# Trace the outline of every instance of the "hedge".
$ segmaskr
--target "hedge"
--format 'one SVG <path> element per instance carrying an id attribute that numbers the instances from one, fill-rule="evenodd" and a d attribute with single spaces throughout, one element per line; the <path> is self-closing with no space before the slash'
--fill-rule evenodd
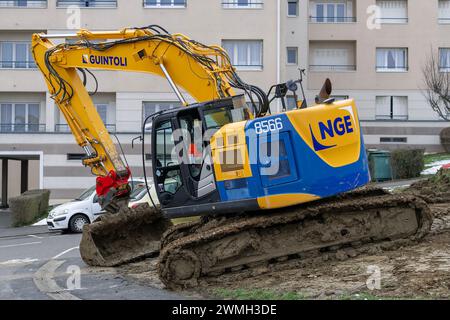
<path id="1" fill-rule="evenodd" d="M 35 222 L 37 218 L 42 216 L 47 213 L 49 205 L 50 190 L 32 190 L 26 192 L 19 196 L 9 200 L 10 207 L 12 214 L 12 223 L 14 227 L 28 225 Z"/>
<path id="2" fill-rule="evenodd" d="M 395 150 L 391 152 L 391 162 L 393 173 L 394 179 L 407 179 L 412 178 L 419 177 L 425 166 L 424 161 L 424 149 L 406 149 L 402 150 Z"/>
<path id="3" fill-rule="evenodd" d="M 450 152 L 450 127 L 443 129 L 440 134 L 441 144 L 446 152 Z"/>

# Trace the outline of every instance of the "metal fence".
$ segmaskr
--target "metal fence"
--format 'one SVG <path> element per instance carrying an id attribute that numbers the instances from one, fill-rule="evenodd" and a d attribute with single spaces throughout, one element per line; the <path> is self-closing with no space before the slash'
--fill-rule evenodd
<path id="1" fill-rule="evenodd" d="M 162 8 L 173 7 L 175 8 L 180 7 L 182 8 L 187 6 L 187 0 L 144 0 L 142 5 L 146 8 L 151 8 L 155 7 L 157 8 L 161 7 Z"/>
<path id="2" fill-rule="evenodd" d="M 321 17 L 310 16 L 309 19 L 310 22 L 315 23 L 349 23 L 356 22 L 356 17 L 329 17 L 319 16 Z"/>
<path id="3" fill-rule="evenodd" d="M 258 9 L 263 8 L 264 2 L 263 0 L 246 0 L 248 1 L 242 0 L 225 0 L 227 1 L 222 1 L 222 7 L 225 8 L 254 8 Z"/>
<path id="4" fill-rule="evenodd" d="M 311 65 L 309 66 L 311 71 L 355 71 L 356 69 L 356 65 Z"/>
<path id="5" fill-rule="evenodd" d="M 55 127 L 55 132 L 62 133 L 70 133 L 70 129 L 68 125 L 66 124 L 56 124 Z M 116 132 L 116 125 L 114 124 L 106 124 L 105 126 L 108 131 L 111 132 Z"/>
<path id="6" fill-rule="evenodd" d="M 0 0 L 0 7 L 11 7 L 16 8 L 14 7 L 39 8 L 46 8 L 47 6 L 47 0 Z"/>
<path id="7" fill-rule="evenodd" d="M 117 0 L 86 0 L 82 1 L 66 0 L 57 0 L 57 7 L 64 7 L 73 6 L 95 8 L 113 8 L 117 7 Z"/>
<path id="8" fill-rule="evenodd" d="M 2 123 L 1 125 L 0 123 L 0 132 L 3 133 L 28 133 L 45 132 L 46 130 L 46 125 L 44 124 L 36 124 L 32 123 L 20 124 L 15 124 L 9 123 L 11 124 L 6 124 Z"/>

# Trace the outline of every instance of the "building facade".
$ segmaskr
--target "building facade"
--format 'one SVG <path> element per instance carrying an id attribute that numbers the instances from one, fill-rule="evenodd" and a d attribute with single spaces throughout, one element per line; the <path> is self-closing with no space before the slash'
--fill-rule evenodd
<path id="1" fill-rule="evenodd" d="M 102 0 L 78 1 L 55 0 L 0 0 L 0 159 L 4 159 L 2 169 L 2 194 L 7 187 L 9 197 L 17 195 L 25 188 L 51 188 L 53 201 L 69 200 L 96 182 L 88 170 L 80 165 L 81 150 L 75 143 L 62 116 L 47 92 L 41 73 L 37 70 L 30 53 L 31 35 L 39 31 L 51 34 L 71 33 L 74 26 L 92 30 L 116 30 L 128 26 L 144 26 L 157 23 L 172 33 L 182 33 L 203 43 L 222 45 L 228 52 L 241 77 L 247 82 L 266 89 L 277 82 L 298 78 L 300 69 L 307 69 L 305 86 L 310 103 L 327 76 L 333 81 L 335 98 L 355 97 L 358 105 L 367 144 L 371 147 L 425 146 L 428 151 L 440 151 L 439 132 L 447 124 L 439 120 L 427 105 L 421 91 L 421 65 L 431 47 L 440 48 L 442 67 L 450 66 L 450 38 L 444 36 L 450 25 L 450 1 L 390 0 L 381 1 L 371 0 L 170 0 Z M 166 80 L 145 74 L 104 71 L 94 71 L 99 83 L 98 93 L 92 98 L 109 131 L 115 132 L 123 147 L 135 176 L 142 176 L 140 148 L 132 148 L 131 140 L 138 136 L 144 116 L 159 110 L 180 105 Z M 378 29 L 369 28 L 367 22 L 371 17 L 370 6 L 378 5 L 380 11 L 373 24 L 380 25 Z M 27 178 L 21 179 L 26 168 Z M 92 82 L 87 87 L 93 89 Z"/>

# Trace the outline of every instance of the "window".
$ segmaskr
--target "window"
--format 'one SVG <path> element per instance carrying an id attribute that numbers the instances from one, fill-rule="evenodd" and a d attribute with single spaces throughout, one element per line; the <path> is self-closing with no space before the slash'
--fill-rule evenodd
<path id="1" fill-rule="evenodd" d="M 17 69 L 32 68 L 37 68 L 33 58 L 31 50 L 31 43 L 27 42 L 0 42 L 0 68 L 13 68 Z"/>
<path id="2" fill-rule="evenodd" d="M 175 146 L 173 138 L 173 132 L 172 127 L 170 121 L 168 121 L 161 124 L 159 124 L 155 131 L 156 137 L 156 158 L 158 163 L 157 167 L 164 167 L 176 165 L 178 164 L 178 160 L 172 152 Z"/>
<path id="3" fill-rule="evenodd" d="M 351 49 L 349 48 L 315 48 L 313 47 L 310 67 L 311 71 L 349 71 L 356 70 L 356 66 L 352 58 Z"/>
<path id="4" fill-rule="evenodd" d="M 408 120 L 408 96 L 376 96 L 376 120 Z"/>
<path id="5" fill-rule="evenodd" d="M 262 64 L 262 40 L 223 40 L 222 43 L 223 48 L 227 51 L 230 57 L 232 64 L 236 67 L 242 70 L 261 70 L 263 65 Z"/>
<path id="6" fill-rule="evenodd" d="M 169 7 L 176 8 L 185 8 L 187 5 L 187 0 L 144 0 L 144 7 L 149 8 L 157 7 L 160 8 L 165 8 Z"/>
<path id="7" fill-rule="evenodd" d="M 298 16 L 298 0 L 288 0 L 288 15 L 289 17 L 293 17 Z"/>
<path id="8" fill-rule="evenodd" d="M 439 0 L 439 5 L 438 22 L 441 23 L 450 23 L 450 0 Z"/>
<path id="9" fill-rule="evenodd" d="M 380 137 L 380 143 L 407 143 L 407 138 L 405 137 Z"/>
<path id="10" fill-rule="evenodd" d="M 296 47 L 288 47 L 287 50 L 287 64 L 297 65 L 298 61 L 298 48 Z"/>
<path id="11" fill-rule="evenodd" d="M 380 9 L 380 17 L 377 19 L 379 23 L 387 23 L 391 24 L 402 23 L 408 23 L 408 17 L 407 0 L 376 0 L 376 4 Z"/>
<path id="12" fill-rule="evenodd" d="M 450 70 L 450 48 L 440 48 L 439 51 L 439 67 L 441 72 L 449 72 Z"/>
<path id="13" fill-rule="evenodd" d="M 264 1 L 262 0 L 223 0 L 222 3 L 223 8 L 225 8 L 230 9 L 228 8 L 241 9 L 243 8 L 248 9 L 259 9 L 263 8 L 263 5 Z"/>
<path id="14" fill-rule="evenodd" d="M 179 107 L 179 102 L 143 102 L 143 121 L 149 116 L 157 112 L 162 111 L 173 109 Z"/>
<path id="15" fill-rule="evenodd" d="M 86 157 L 86 154 L 78 153 L 69 153 L 65 156 L 67 156 L 67 160 L 71 161 L 72 160 L 81 160 Z"/>
<path id="16" fill-rule="evenodd" d="M 39 123 L 40 117 L 40 103 L 0 103 L 0 132 L 39 132 L 45 130 L 45 126 Z"/>
<path id="17" fill-rule="evenodd" d="M 335 101 L 337 101 L 348 100 L 349 98 L 349 96 L 347 95 L 332 95 L 329 97 L 335 99 Z"/>
<path id="18" fill-rule="evenodd" d="M 57 0 L 57 7 L 67 7 L 75 5 L 79 7 L 100 8 L 113 8 L 117 7 L 117 0 Z"/>
<path id="19" fill-rule="evenodd" d="M 348 1 L 324 1 L 320 2 L 312 2 L 312 5 L 310 21 L 320 23 L 335 23 L 354 22 L 357 20 L 353 17 L 347 15 L 349 14 L 352 15 L 352 2 Z"/>
<path id="20" fill-rule="evenodd" d="M 47 6 L 47 0 L 0 0 L 0 7 L 18 7 L 37 8 L 46 8 Z"/>
<path id="21" fill-rule="evenodd" d="M 391 71 L 395 72 L 396 71 L 402 72 L 408 70 L 408 65 L 407 48 L 377 48 L 377 63 L 376 68 L 378 72 L 387 71 Z"/>

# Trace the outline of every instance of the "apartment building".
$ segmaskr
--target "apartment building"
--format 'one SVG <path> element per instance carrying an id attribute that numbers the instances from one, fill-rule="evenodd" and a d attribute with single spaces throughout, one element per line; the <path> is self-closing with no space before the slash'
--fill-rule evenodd
<path id="1" fill-rule="evenodd" d="M 404 147 L 425 147 L 429 152 L 442 150 L 440 145 L 439 136 L 440 131 L 449 124 L 439 119 L 429 106 L 422 92 L 424 88 L 422 69 L 428 57 L 432 54 L 439 59 L 441 70 L 447 73 L 449 64 L 450 0 L 308 0 L 308 8 L 306 12 L 308 23 L 308 87 L 311 91 L 318 90 L 322 85 L 324 77 L 330 77 L 334 85 L 334 93 L 338 98 L 351 96 L 356 99 L 365 136 L 365 142 L 370 147 L 381 147 L 385 149 Z"/>
<path id="2" fill-rule="evenodd" d="M 447 125 L 431 111 L 421 93 L 421 66 L 432 45 L 439 50 L 443 72 L 450 68 L 450 38 L 446 41 L 445 33 L 450 26 L 450 1 L 390 0 L 93 0 L 78 1 L 57 0 L 0 0 L 0 159 L 4 159 L 1 170 L 3 199 L 16 195 L 25 189 L 38 187 L 51 189 L 54 202 L 72 198 L 96 182 L 88 170 L 80 165 L 82 151 L 75 143 L 62 116 L 47 92 L 45 84 L 30 55 L 30 39 L 34 32 L 57 34 L 74 32 L 68 28 L 73 21 L 73 5 L 79 6 L 81 14 L 80 27 L 92 30 L 116 30 L 128 26 L 162 25 L 172 33 L 179 32 L 204 43 L 222 45 L 229 53 L 234 64 L 245 81 L 267 89 L 276 82 L 299 77 L 299 68 L 308 70 L 305 85 L 309 102 L 313 101 L 325 78 L 329 77 L 334 82 L 335 98 L 356 97 L 366 141 L 369 147 L 387 148 L 417 146 L 426 147 L 428 151 L 440 151 L 438 132 Z M 93 97 L 98 112 L 110 131 L 115 133 L 121 143 L 135 176 L 142 176 L 140 148 L 132 148 L 131 140 L 138 135 L 145 116 L 156 111 L 180 106 L 166 79 L 144 74 L 103 71 L 96 70 L 95 74 L 99 83 L 98 93 Z M 376 4 L 380 10 L 374 21 L 369 9 Z M 380 27 L 368 28 L 368 21 Z M 287 103 L 291 108 L 294 104 L 291 96 Z M 93 89 L 92 80 L 87 87 Z"/>
<path id="3" fill-rule="evenodd" d="M 48 94 L 41 73 L 37 70 L 30 53 L 30 41 L 33 33 L 40 32 L 51 34 L 71 33 L 66 27 L 74 12 L 69 6 L 76 5 L 80 7 L 82 28 L 93 30 L 116 30 L 128 26 L 145 26 L 158 23 L 172 33 L 181 33 L 206 44 L 218 44 L 226 48 L 241 77 L 247 82 L 267 89 L 277 78 L 277 34 L 276 1 L 253 0 L 249 1 L 235 0 L 112 0 L 69 1 L 65 0 L 0 0 L 0 158 L 9 160 L 3 162 L 2 174 L 8 176 L 2 188 L 4 198 L 15 196 L 25 189 L 40 187 L 51 189 L 53 199 L 70 199 L 95 183 L 95 178 L 79 163 L 83 152 L 75 143 L 64 119 Z M 94 71 L 99 83 L 98 93 L 92 98 L 99 113 L 110 131 L 115 132 L 127 156 L 127 160 L 135 176 L 143 176 L 139 146 L 132 149 L 131 140 L 139 134 L 142 122 L 146 115 L 162 109 L 172 108 L 181 105 L 166 80 L 147 74 L 102 71 Z M 89 81 L 88 88 L 93 90 L 93 81 Z"/>

